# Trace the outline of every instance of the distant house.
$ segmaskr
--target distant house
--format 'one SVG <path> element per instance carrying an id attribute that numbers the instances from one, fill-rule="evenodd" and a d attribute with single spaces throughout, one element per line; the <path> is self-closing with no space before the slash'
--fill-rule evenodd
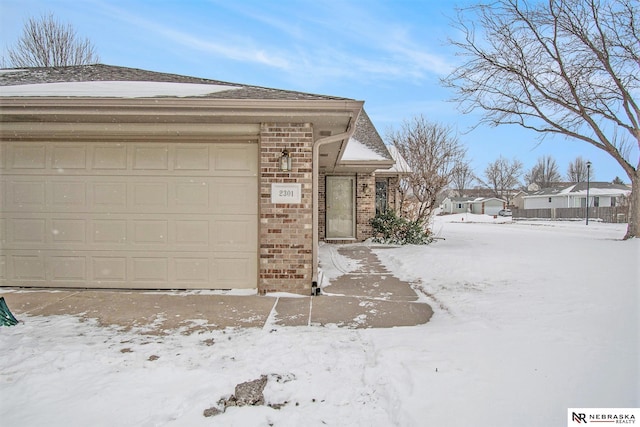
<path id="1" fill-rule="evenodd" d="M 522 197 L 524 204 L 523 209 L 566 208 L 587 207 L 587 182 L 581 182 L 552 188 L 547 188 L 532 192 L 527 195 Z M 631 188 L 622 184 L 615 184 L 604 182 L 591 182 L 589 185 L 589 207 L 610 207 L 619 205 L 623 197 L 628 196 L 631 192 Z"/>
<path id="2" fill-rule="evenodd" d="M 481 197 L 477 198 L 459 197 L 446 197 L 442 204 L 442 214 L 467 213 L 493 215 L 497 215 L 500 210 L 506 208 L 506 201 L 495 197 Z"/>
<path id="3" fill-rule="evenodd" d="M 516 193 L 512 197 L 509 205 L 515 208 L 522 209 L 524 208 L 524 197 L 528 195 L 528 193 L 522 190 L 521 190 Z"/>
<path id="4" fill-rule="evenodd" d="M 381 188 L 399 177 L 400 171 L 381 172 L 392 168 L 395 162 L 363 108 L 364 101 L 98 64 L 86 66 L 13 69 L 0 71 L 0 286 L 178 289 L 257 289 L 259 293 L 282 291 L 309 294 L 318 275 L 318 241 L 363 241 L 372 235 L 370 220 L 375 214 L 377 202 L 392 204 L 395 199 Z"/>

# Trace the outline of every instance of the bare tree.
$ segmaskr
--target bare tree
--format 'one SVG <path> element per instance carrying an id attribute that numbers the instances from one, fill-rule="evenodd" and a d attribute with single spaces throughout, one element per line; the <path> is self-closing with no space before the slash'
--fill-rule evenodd
<path id="1" fill-rule="evenodd" d="M 636 98 L 640 92 L 640 13 L 637 0 L 550 0 L 541 2 L 530 0 L 497 0 L 488 5 L 479 5 L 460 10 L 455 24 L 465 37 L 460 41 L 451 41 L 465 60 L 442 82 L 457 92 L 456 99 L 466 113 L 480 108 L 484 113 L 481 122 L 493 125 L 516 124 L 539 133 L 543 137 L 547 135 L 558 135 L 583 141 L 607 152 L 626 172 L 632 183 L 628 228 L 625 238 L 639 236 L 640 204 L 640 158 L 630 159 L 638 154 L 632 147 L 640 147 L 640 106 Z"/>
<path id="2" fill-rule="evenodd" d="M 49 13 L 38 18 L 31 17 L 25 23 L 22 35 L 15 46 L 8 49 L 9 64 L 13 67 L 51 67 L 93 64 L 99 62 L 99 58 L 92 43 L 87 39 L 82 40 L 78 37 L 74 28 L 69 24 L 64 24 L 57 20 L 53 14 Z"/>
<path id="3" fill-rule="evenodd" d="M 462 162 L 457 166 L 456 166 L 452 172 L 452 182 L 454 189 L 457 193 L 459 197 L 464 197 L 464 191 L 469 189 L 471 185 L 476 178 L 470 165 L 468 162 Z"/>
<path id="4" fill-rule="evenodd" d="M 571 182 L 587 182 L 587 174 L 589 173 L 591 180 L 595 175 L 594 167 L 592 165 L 588 171 L 587 165 L 587 161 L 580 156 L 578 156 L 574 161 L 570 162 L 568 167 L 567 174 L 567 179 Z"/>
<path id="5" fill-rule="evenodd" d="M 435 123 L 430 123 L 422 116 L 418 116 L 409 121 L 405 121 L 399 131 L 391 131 L 387 139 L 395 146 L 399 153 L 407 162 L 412 172 L 404 178 L 407 188 L 406 192 L 416 203 L 415 208 L 412 213 L 412 220 L 426 222 L 436 206 L 436 197 L 451 181 L 452 174 L 456 167 L 464 161 L 466 150 L 460 143 L 450 127 Z"/>
<path id="6" fill-rule="evenodd" d="M 509 204 L 512 195 L 512 191 L 520 185 L 519 178 L 522 173 L 523 165 L 520 161 L 514 159 L 510 161 L 501 156 L 497 160 L 489 164 L 485 170 L 484 175 L 486 180 L 482 183 L 492 189 L 496 197 L 503 199 Z"/>
<path id="7" fill-rule="evenodd" d="M 539 158 L 536 164 L 525 174 L 524 179 L 527 186 L 534 183 L 538 185 L 541 188 L 546 188 L 551 187 L 562 180 L 557 164 L 553 157 L 546 155 Z"/>

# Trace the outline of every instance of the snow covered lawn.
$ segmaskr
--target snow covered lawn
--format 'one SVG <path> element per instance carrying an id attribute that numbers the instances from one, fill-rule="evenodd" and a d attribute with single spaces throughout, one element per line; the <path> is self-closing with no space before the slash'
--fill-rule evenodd
<path id="1" fill-rule="evenodd" d="M 0 425 L 18 426 L 270 426 L 565 426 L 568 407 L 636 407 L 640 405 L 638 306 L 640 240 L 622 242 L 623 225 L 570 223 L 518 223 L 505 220 L 477 222 L 481 217 L 451 215 L 437 219 L 432 229 L 445 239 L 428 246 L 374 249 L 384 264 L 400 278 L 415 282 L 436 312 L 430 322 L 423 326 L 372 330 L 352 330 L 333 327 L 265 327 L 187 335 L 149 336 L 102 327 L 73 317 L 19 317 L 20 325 L 0 328 Z M 266 404 L 284 404 L 279 410 L 266 406 L 228 408 L 225 413 L 207 419 L 202 412 L 233 393 L 235 385 L 264 375 L 270 376 L 264 392 Z M 330 252 L 323 246 L 320 252 L 325 261 Z M 326 265 L 328 276 L 336 272 Z"/>

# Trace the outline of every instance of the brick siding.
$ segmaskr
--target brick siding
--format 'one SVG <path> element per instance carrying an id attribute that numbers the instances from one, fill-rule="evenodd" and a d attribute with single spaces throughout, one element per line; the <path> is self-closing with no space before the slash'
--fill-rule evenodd
<path id="1" fill-rule="evenodd" d="M 370 219 L 375 217 L 375 175 L 371 173 L 356 174 L 356 239 L 359 241 L 364 241 L 372 236 L 372 228 L 370 224 Z"/>
<path id="2" fill-rule="evenodd" d="M 260 249 L 258 293 L 262 294 L 275 291 L 296 293 L 308 295 L 311 291 L 312 271 L 312 232 L 312 160 L 313 130 L 311 124 L 301 123 L 263 123 L 261 127 L 260 140 L 260 214 L 259 235 Z M 302 198 L 300 204 L 271 204 L 271 183 L 302 183 Z M 287 149 L 293 165 L 290 172 L 281 172 L 279 166 L 281 152 Z"/>

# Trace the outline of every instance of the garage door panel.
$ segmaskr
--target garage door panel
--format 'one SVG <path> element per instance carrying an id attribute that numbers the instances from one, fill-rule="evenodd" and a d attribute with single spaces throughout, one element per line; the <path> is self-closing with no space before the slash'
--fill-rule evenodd
<path id="1" fill-rule="evenodd" d="M 29 170 L 34 169 L 39 169 L 43 170 L 46 169 L 46 144 L 37 144 L 33 143 L 31 144 L 24 144 L 16 145 L 10 155 L 10 167 L 13 169 L 25 169 Z"/>
<path id="2" fill-rule="evenodd" d="M 90 188 L 89 197 L 89 205 L 97 212 L 113 211 L 118 212 L 126 211 L 127 205 L 127 183 L 110 180 L 106 180 L 102 181 L 89 183 Z"/>
<path id="3" fill-rule="evenodd" d="M 226 214 L 231 214 L 239 212 L 257 213 L 257 207 L 254 196 L 257 194 L 257 183 L 255 179 L 249 178 L 225 178 L 216 180 L 215 185 L 211 190 L 211 196 L 214 201 L 213 208 L 215 213 Z"/>
<path id="4" fill-rule="evenodd" d="M 92 155 L 91 169 L 95 171 L 106 171 L 127 170 L 127 145 L 123 144 L 97 144 L 91 149 Z"/>
<path id="5" fill-rule="evenodd" d="M 209 193 L 213 183 L 200 179 L 198 180 L 191 180 L 182 182 L 176 182 L 174 186 L 174 206 L 176 210 L 192 212 L 194 211 L 209 210 L 210 206 L 210 198 Z"/>
<path id="6" fill-rule="evenodd" d="M 46 243 L 46 219 L 28 218 L 18 218 L 12 221 L 10 229 L 12 230 L 12 234 L 9 240 L 10 244 L 13 243 L 17 245 L 30 245 L 37 244 L 39 247 Z"/>
<path id="7" fill-rule="evenodd" d="M 169 152 L 168 145 L 164 144 L 137 144 L 133 146 L 133 162 L 132 166 L 133 170 L 139 170 L 148 171 L 152 170 L 156 171 L 169 170 Z"/>
<path id="8" fill-rule="evenodd" d="M 54 181 L 47 184 L 51 187 L 47 192 L 50 196 L 50 205 L 55 211 L 64 210 L 72 210 L 79 211 L 86 210 L 87 206 L 87 198 L 86 183 L 76 181 L 66 181 L 60 182 Z"/>
<path id="9" fill-rule="evenodd" d="M 1 256 L 0 263 L 1 278 L 5 278 L 14 286 L 100 287 L 105 288 L 174 289 L 212 289 L 255 288 L 257 265 L 254 252 L 212 252 L 208 253 L 190 252 L 179 254 L 171 252 L 157 252 L 152 254 L 129 251 L 122 251 L 115 255 L 110 251 L 89 252 L 80 256 L 74 251 L 42 251 L 37 256 L 24 251 L 9 251 Z"/>
<path id="10" fill-rule="evenodd" d="M 85 281 L 87 278 L 87 264 L 86 266 L 87 257 L 81 256 L 51 256 L 47 258 L 48 270 L 50 274 L 49 279 L 54 282 L 81 281 Z M 60 287 L 64 285 L 64 283 L 60 283 Z"/>
<path id="11" fill-rule="evenodd" d="M 214 167 L 215 175 L 238 176 L 256 176 L 258 169 L 258 161 L 257 157 L 254 153 L 255 147 L 251 144 L 219 144 L 213 146 L 213 151 L 211 155 Z"/>
<path id="12" fill-rule="evenodd" d="M 210 160 L 211 151 L 208 145 L 182 145 L 175 148 L 174 163 L 174 169 L 185 171 L 210 171 L 211 158 Z"/>
<path id="13" fill-rule="evenodd" d="M 213 235 L 212 242 L 213 250 L 220 251 L 237 252 L 250 251 L 257 240 L 257 230 L 255 226 L 255 219 L 251 216 L 219 216 L 214 220 L 212 229 Z"/>
<path id="14" fill-rule="evenodd" d="M 13 142 L 1 144 L 5 166 L 0 177 L 2 203 L 0 215 L 0 285 L 27 286 L 214 289 L 253 288 L 257 286 L 258 212 L 257 144 L 191 143 L 46 143 Z"/>
<path id="15" fill-rule="evenodd" d="M 91 258 L 89 283 L 105 284 L 108 283 L 116 283 L 120 286 L 126 282 L 127 278 L 127 258 L 124 256 L 111 256 L 93 255 Z"/>
<path id="16" fill-rule="evenodd" d="M 52 167 L 56 169 L 60 172 L 62 172 L 66 169 L 87 169 L 87 147 L 84 145 L 75 145 L 57 145 L 51 148 L 52 156 Z"/>
<path id="17" fill-rule="evenodd" d="M 184 257 L 174 259 L 175 281 L 180 286 L 187 286 L 195 284 L 205 285 L 209 283 L 210 277 L 210 261 L 208 257 Z"/>
<path id="18" fill-rule="evenodd" d="M 251 278 L 257 274 L 257 267 L 255 261 L 252 257 L 239 255 L 233 256 L 227 254 L 215 258 L 213 264 L 213 273 L 216 283 L 220 284 L 222 288 L 252 288 L 245 284 L 250 283 Z"/>
<path id="19" fill-rule="evenodd" d="M 44 254 L 8 254 L 9 264 L 8 278 L 14 278 L 19 281 L 27 280 L 27 283 L 38 282 L 44 282 L 46 278 Z M 25 282 L 17 282 L 21 284 Z"/>
<path id="20" fill-rule="evenodd" d="M 130 276 L 133 283 L 148 282 L 157 283 L 159 287 L 165 287 L 168 280 L 168 261 L 167 257 L 132 256 L 130 264 Z"/>
<path id="21" fill-rule="evenodd" d="M 41 211 L 46 209 L 46 195 L 45 182 L 36 180 L 11 180 L 6 182 L 7 192 L 7 202 L 6 206 L 8 210 L 37 211 Z"/>
<path id="22" fill-rule="evenodd" d="M 195 246 L 208 248 L 211 240 L 210 235 L 210 219 L 195 219 L 181 219 L 174 222 L 175 229 L 173 242 L 179 247 L 186 246 Z"/>
<path id="23" fill-rule="evenodd" d="M 85 245 L 87 241 L 87 221 L 83 219 L 69 219 L 55 218 L 51 220 L 51 239 L 54 244 L 72 244 Z"/>

